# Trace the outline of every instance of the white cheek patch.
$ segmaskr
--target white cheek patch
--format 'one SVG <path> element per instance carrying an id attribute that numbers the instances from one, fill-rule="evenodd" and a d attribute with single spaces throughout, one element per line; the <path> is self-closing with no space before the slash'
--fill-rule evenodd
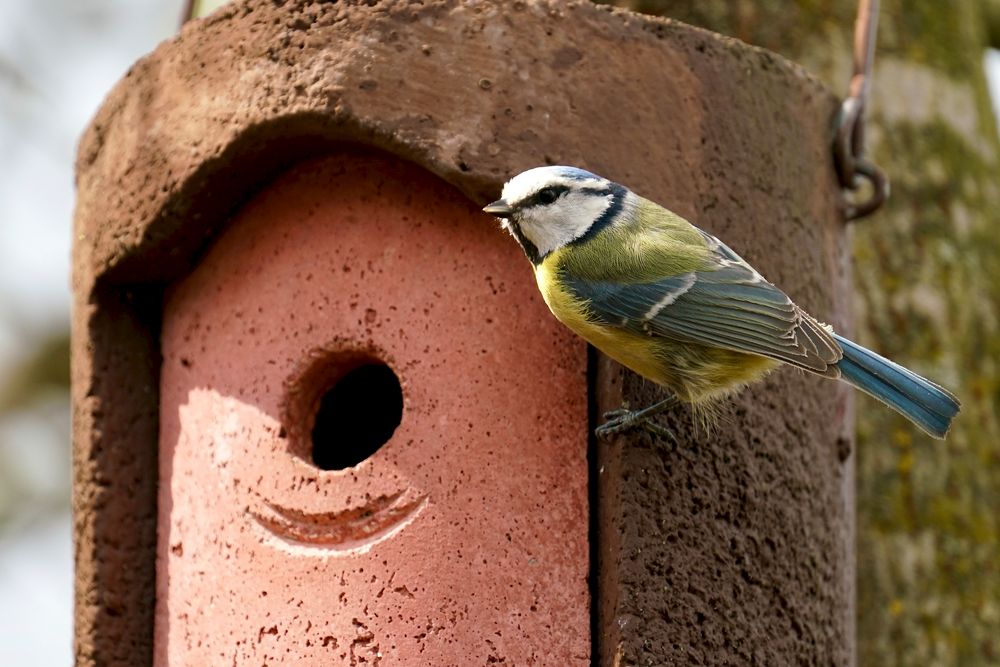
<path id="1" fill-rule="evenodd" d="M 519 221 L 522 234 L 537 247 L 538 255 L 542 257 L 553 251 L 584 235 L 590 228 L 611 206 L 613 199 L 613 194 L 599 195 L 585 192 L 573 191 L 562 196 L 552 204 L 533 206 L 522 211 Z"/>

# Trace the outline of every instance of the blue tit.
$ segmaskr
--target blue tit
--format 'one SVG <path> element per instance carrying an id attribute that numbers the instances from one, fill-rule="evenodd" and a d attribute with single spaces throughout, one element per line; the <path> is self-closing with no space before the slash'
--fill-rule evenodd
<path id="1" fill-rule="evenodd" d="M 533 266 L 538 287 L 553 316 L 611 358 L 672 392 L 670 397 L 640 411 L 617 410 L 605 416 L 609 420 L 597 429 L 598 436 L 608 436 L 639 425 L 651 426 L 650 418 L 679 400 L 698 405 L 719 399 L 784 363 L 827 377 L 844 380 L 901 413 L 930 435 L 943 439 L 960 408 L 959 400 L 945 389 L 845 338 L 807 314 L 724 243 L 666 209 L 609 180 L 575 167 L 553 166 L 526 170 L 505 184 L 501 198 L 483 210 L 501 219 L 502 226 L 516 239 Z"/>

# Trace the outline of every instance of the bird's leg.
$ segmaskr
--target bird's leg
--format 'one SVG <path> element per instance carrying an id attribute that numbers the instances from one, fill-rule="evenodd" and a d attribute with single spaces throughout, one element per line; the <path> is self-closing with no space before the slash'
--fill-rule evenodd
<path id="1" fill-rule="evenodd" d="M 633 411 L 623 407 L 605 413 L 604 417 L 607 421 L 595 429 L 595 434 L 600 438 L 604 439 L 639 426 L 656 435 L 675 441 L 675 436 L 671 430 L 652 422 L 652 418 L 676 404 L 678 400 L 674 395 L 668 397 L 643 409 Z"/>

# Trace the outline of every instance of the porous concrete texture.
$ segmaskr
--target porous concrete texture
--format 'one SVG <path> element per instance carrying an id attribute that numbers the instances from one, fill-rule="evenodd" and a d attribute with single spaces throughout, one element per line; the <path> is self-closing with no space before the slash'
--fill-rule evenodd
<path id="1" fill-rule="evenodd" d="M 339 2 L 247 0 L 233 3 L 194 23 L 135 65 L 110 95 L 82 139 L 77 167 L 78 200 L 75 223 L 73 360 L 77 663 L 138 666 L 152 662 L 159 380 L 159 336 L 163 289 L 188 274 L 233 213 L 264 184 L 291 165 L 350 143 L 385 150 L 437 175 L 478 204 L 494 199 L 507 176 L 542 163 L 575 164 L 623 182 L 719 235 L 813 314 L 846 330 L 847 286 L 844 239 L 828 145 L 836 100 L 805 72 L 769 53 L 689 26 L 573 2 Z M 683 408 L 666 416 L 682 443 L 676 449 L 640 434 L 609 445 L 594 444 L 598 586 L 593 651 L 600 664 L 849 664 L 852 653 L 851 445 L 849 392 L 833 383 L 782 369 L 725 405 L 713 430 L 695 430 Z M 619 391 L 635 405 L 651 397 L 653 388 L 598 361 L 594 388 L 599 409 L 617 403 Z"/>
<path id="2" fill-rule="evenodd" d="M 508 665 L 589 665 L 586 346 L 546 313 L 520 250 L 466 197 L 413 164 L 350 152 L 301 164 L 251 200 L 189 275 L 166 296 L 162 332 L 160 479 L 155 653 L 157 665 L 259 664 Z M 347 369 L 363 359 L 385 361 L 402 381 L 404 417 L 389 441 L 359 466 L 323 472 L 311 464 L 311 418 L 319 395 Z"/>

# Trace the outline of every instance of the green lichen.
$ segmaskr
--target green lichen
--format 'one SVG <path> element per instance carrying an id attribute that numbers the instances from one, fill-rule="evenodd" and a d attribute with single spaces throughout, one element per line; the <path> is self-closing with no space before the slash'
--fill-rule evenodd
<path id="1" fill-rule="evenodd" d="M 996 511 L 1000 481 L 1000 430 L 996 415 L 1000 337 L 996 313 L 1000 311 L 1000 249 L 996 230 L 1000 224 L 1000 198 L 996 184 L 996 134 L 969 137 L 966 129 L 956 129 L 947 114 L 915 123 L 905 118 L 890 121 L 875 115 L 872 120 L 881 128 L 873 156 L 894 178 L 895 192 L 885 211 L 855 229 L 855 244 L 859 336 L 863 342 L 957 390 L 964 408 L 948 440 L 938 443 L 914 432 L 904 421 L 864 398 L 859 410 L 858 480 L 859 630 L 862 664 L 934 665 L 989 664 L 997 659 L 1000 648 L 991 606 L 1000 596 L 1000 517 Z M 976 108 L 978 75 L 964 82 L 968 106 Z M 935 84 L 942 88 L 960 85 L 949 75 Z"/>
<path id="2" fill-rule="evenodd" d="M 893 55 L 914 63 L 923 64 L 948 75 L 962 79 L 967 77 L 969 72 L 980 66 L 981 49 L 968 49 L 969 44 L 984 44 L 980 5 L 970 1 L 947 3 L 933 1 L 914 2 L 903 0 L 885 0 L 882 4 L 878 46 L 881 55 Z"/>

